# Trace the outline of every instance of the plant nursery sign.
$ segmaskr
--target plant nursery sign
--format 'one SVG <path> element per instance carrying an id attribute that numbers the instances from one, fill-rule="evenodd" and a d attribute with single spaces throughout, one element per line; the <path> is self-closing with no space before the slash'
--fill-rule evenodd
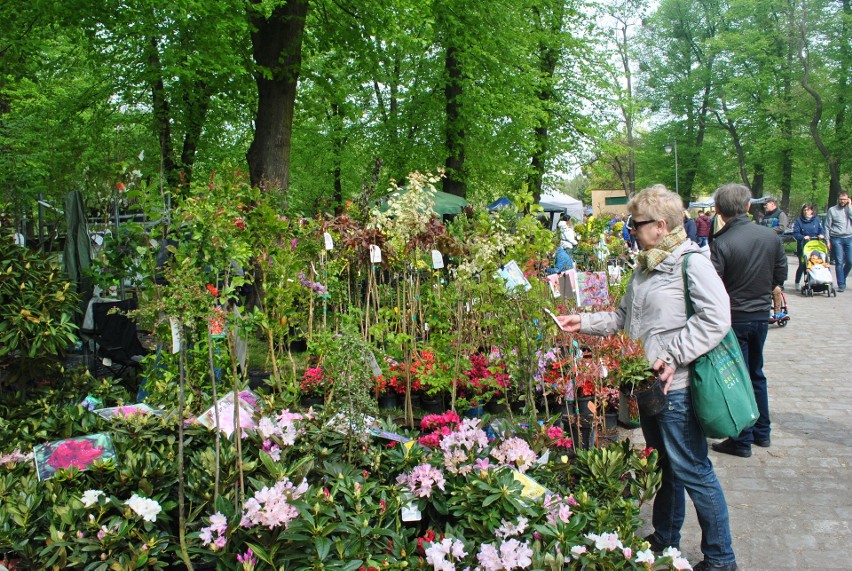
<path id="1" fill-rule="evenodd" d="M 58 470 L 74 467 L 80 470 L 86 470 L 97 461 L 106 461 L 116 458 L 114 446 L 109 433 L 97 433 L 53 442 L 36 446 L 34 450 L 34 457 L 38 479 L 45 480 L 55 475 Z"/>
<path id="2" fill-rule="evenodd" d="M 608 283 L 606 270 L 597 272 L 578 272 L 576 276 L 577 278 L 577 285 L 576 289 L 578 306 L 583 307 L 587 307 L 604 304 L 608 303 Z"/>

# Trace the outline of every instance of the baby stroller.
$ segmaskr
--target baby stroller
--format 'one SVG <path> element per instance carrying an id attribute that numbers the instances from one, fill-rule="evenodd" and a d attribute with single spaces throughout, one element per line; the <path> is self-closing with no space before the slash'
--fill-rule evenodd
<path id="1" fill-rule="evenodd" d="M 834 287 L 830 267 L 828 263 L 828 246 L 823 240 L 814 239 L 805 243 L 802 250 L 803 262 L 807 266 L 801 291 L 802 295 L 809 297 L 813 297 L 815 293 L 820 294 L 824 293 L 828 296 L 836 296 L 836 291 Z"/>
<path id="2" fill-rule="evenodd" d="M 776 324 L 780 327 L 785 327 L 790 320 L 787 304 L 786 297 L 783 290 L 777 287 L 773 292 L 773 310 L 770 315 L 769 324 Z"/>

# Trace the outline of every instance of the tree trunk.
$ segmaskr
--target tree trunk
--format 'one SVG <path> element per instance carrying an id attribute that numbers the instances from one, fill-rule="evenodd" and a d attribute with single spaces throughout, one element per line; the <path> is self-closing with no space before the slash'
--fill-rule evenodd
<path id="1" fill-rule="evenodd" d="M 187 110 L 186 129 L 181 156 L 181 165 L 187 185 L 191 180 L 197 148 L 209 108 L 211 95 L 207 82 L 197 81 L 184 94 L 184 99 Z"/>
<path id="2" fill-rule="evenodd" d="M 542 83 L 537 95 L 543 111 L 543 115 L 534 129 L 533 138 L 535 145 L 531 159 L 531 170 L 528 180 L 529 187 L 533 194 L 533 203 L 538 203 L 542 192 L 543 177 L 549 152 L 549 128 L 553 115 L 551 107 L 551 102 L 554 97 L 554 76 L 559 59 L 560 50 L 556 46 L 561 45 L 561 40 L 555 40 L 561 36 L 565 9 L 565 3 L 561 0 L 554 3 L 552 14 L 546 8 L 542 11 L 535 7 L 533 9 L 542 25 L 542 29 L 546 29 L 551 42 L 559 41 L 557 45 L 543 43 L 539 44 L 539 68 Z M 545 27 L 544 23 L 549 16 L 551 23 Z"/>
<path id="3" fill-rule="evenodd" d="M 154 37 L 150 37 L 148 48 L 148 59 L 152 72 L 150 84 L 152 96 L 152 105 L 155 134 L 159 142 L 161 163 L 163 167 L 163 172 L 167 185 L 171 188 L 177 188 L 180 181 L 179 169 L 174 154 L 174 148 L 172 143 L 171 128 L 170 104 L 166 96 L 159 53 L 158 40 Z"/>
<path id="4" fill-rule="evenodd" d="M 800 39 L 799 59 L 803 67 L 802 75 L 800 82 L 805 91 L 814 99 L 815 106 L 810 125 L 810 131 L 816 146 L 826 161 L 829 171 L 829 205 L 833 195 L 835 201 L 841 190 L 840 184 L 839 165 L 837 158 L 826 146 L 821 136 L 819 129 L 823 111 L 823 103 L 821 95 L 816 91 L 810 83 L 810 62 L 809 58 L 806 32 L 807 20 L 807 13 L 805 12 L 799 25 Z"/>
<path id="5" fill-rule="evenodd" d="M 839 64 L 836 108 L 837 110 L 834 121 L 834 132 L 837 143 L 834 147 L 837 152 L 836 160 L 839 180 L 841 172 L 844 153 L 848 156 L 848 146 L 852 136 L 852 131 L 847 123 L 848 90 L 850 79 L 850 68 L 852 64 L 852 33 L 850 26 L 852 22 L 852 2 L 848 0 L 842 0 L 841 30 L 839 46 Z M 836 204 L 838 197 L 835 191 L 839 194 L 840 188 L 839 184 L 830 188 L 828 204 Z"/>
<path id="6" fill-rule="evenodd" d="M 301 67 L 301 51 L 309 0 L 288 0 L 275 8 L 269 18 L 265 17 L 257 6 L 261 4 L 261 0 L 252 0 L 249 10 L 249 18 L 253 28 L 251 38 L 253 55 L 256 66 L 255 77 L 258 88 L 258 106 L 255 119 L 255 135 L 247 154 L 250 181 L 253 186 L 264 185 L 285 194 L 289 184 L 290 157 L 292 129 L 298 80 Z"/>
<path id="7" fill-rule="evenodd" d="M 461 197 L 466 197 L 466 185 L 463 178 L 463 172 L 465 156 L 465 136 L 464 121 L 461 110 L 461 104 L 463 72 L 461 64 L 458 59 L 459 49 L 453 46 L 447 46 L 445 57 L 446 84 L 445 89 L 446 134 L 447 157 L 445 162 L 446 176 L 443 183 L 443 191 Z"/>

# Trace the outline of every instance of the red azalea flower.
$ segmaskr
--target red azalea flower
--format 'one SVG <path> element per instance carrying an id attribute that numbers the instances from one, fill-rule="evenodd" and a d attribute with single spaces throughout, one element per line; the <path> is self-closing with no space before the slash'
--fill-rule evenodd
<path id="1" fill-rule="evenodd" d="M 640 452 L 640 456 L 643 458 L 648 458 L 650 455 L 654 450 L 655 449 L 651 447 L 647 447 Z"/>
<path id="2" fill-rule="evenodd" d="M 79 469 L 84 469 L 90 465 L 102 455 L 105 450 L 100 446 L 95 448 L 89 440 L 84 440 L 78 441 L 70 440 L 62 443 L 55 449 L 47 461 L 48 464 L 55 469 L 66 469 L 73 466 Z"/>
<path id="3" fill-rule="evenodd" d="M 418 551 L 425 556 L 425 549 L 424 544 L 431 543 L 435 540 L 437 536 L 436 532 L 430 529 L 425 532 L 423 536 L 417 538 Z"/>
<path id="4" fill-rule="evenodd" d="M 219 297 L 219 293 L 218 288 L 211 284 L 207 284 L 206 287 L 209 292 L 215 297 Z"/>
<path id="5" fill-rule="evenodd" d="M 244 230 L 246 229 L 246 224 L 244 218 L 240 216 L 234 218 L 234 224 L 237 229 Z"/>
<path id="6" fill-rule="evenodd" d="M 122 182 L 118 182 L 116 185 L 116 187 L 118 191 L 122 191 L 125 190 L 125 186 Z"/>

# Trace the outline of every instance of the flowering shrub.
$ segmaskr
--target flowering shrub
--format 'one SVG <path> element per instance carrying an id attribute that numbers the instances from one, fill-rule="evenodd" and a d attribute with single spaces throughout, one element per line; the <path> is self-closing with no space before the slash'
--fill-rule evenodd
<path id="1" fill-rule="evenodd" d="M 463 375 L 458 384 L 459 396 L 472 404 L 482 404 L 492 396 L 502 394 L 510 384 L 509 376 L 506 371 L 507 366 L 501 359 L 500 352 L 496 349 L 492 349 L 488 356 L 477 354 L 470 355 L 468 359 L 471 368 L 463 371 Z"/>
<path id="2" fill-rule="evenodd" d="M 300 383 L 300 388 L 303 395 L 317 397 L 325 397 L 330 389 L 333 382 L 331 378 L 327 377 L 322 367 L 307 367 Z"/>

